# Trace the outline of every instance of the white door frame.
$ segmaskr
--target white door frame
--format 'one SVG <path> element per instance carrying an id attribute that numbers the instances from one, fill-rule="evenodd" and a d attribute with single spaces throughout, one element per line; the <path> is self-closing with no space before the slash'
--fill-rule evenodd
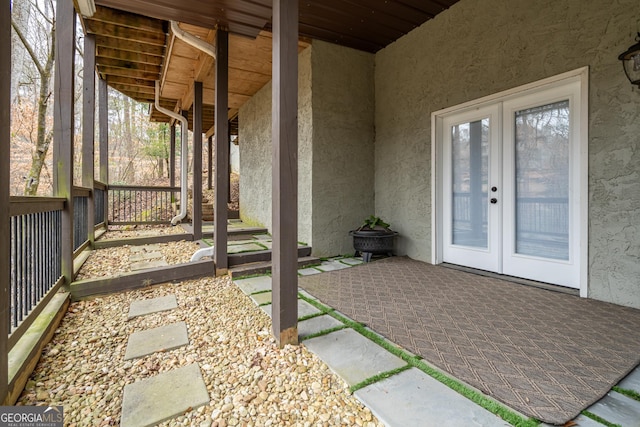
<path id="1" fill-rule="evenodd" d="M 588 67 L 584 67 L 525 85 L 431 113 L 431 170 L 432 210 L 431 214 L 432 222 L 432 264 L 438 264 L 443 262 L 443 220 L 441 212 L 443 197 L 443 166 L 444 162 L 443 151 L 441 144 L 443 140 L 444 118 L 448 115 L 478 108 L 493 103 L 503 101 L 548 89 L 564 85 L 571 82 L 579 82 L 580 86 L 579 112 L 578 110 L 579 153 L 576 153 L 576 164 L 579 168 L 578 196 L 575 206 L 580 212 L 580 221 L 576 226 L 579 231 L 577 247 L 579 252 L 577 259 L 580 271 L 579 288 L 581 297 L 588 297 L 588 79 Z"/>

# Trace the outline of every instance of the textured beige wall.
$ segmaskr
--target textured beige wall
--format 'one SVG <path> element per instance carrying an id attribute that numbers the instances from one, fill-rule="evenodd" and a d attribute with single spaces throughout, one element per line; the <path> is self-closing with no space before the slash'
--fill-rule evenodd
<path id="1" fill-rule="evenodd" d="M 313 204 L 313 254 L 320 256 L 353 253 L 352 239 L 347 232 L 357 227 L 374 211 L 374 55 L 322 42 L 314 42 L 312 54 L 313 118 L 313 180 L 312 184 Z"/>
<path id="2" fill-rule="evenodd" d="M 314 255 L 327 256 L 354 252 L 348 231 L 356 227 L 374 211 L 374 79 L 374 56 L 370 54 L 317 41 L 299 55 L 299 80 L 298 115 L 299 129 L 298 240 L 312 245 Z M 268 84 L 240 109 L 239 118 L 240 160 L 240 217 L 249 224 L 262 225 L 271 228 L 271 85 Z"/>
<path id="3" fill-rule="evenodd" d="M 376 156 L 375 195 L 376 213 L 388 220 L 401 235 L 398 241 L 400 252 L 427 262 L 431 256 L 431 184 L 430 179 L 431 129 L 430 114 L 438 110 L 585 66 L 590 68 L 589 101 L 589 297 L 640 308 L 640 136 L 640 90 L 631 88 L 616 57 L 631 44 L 640 24 L 640 2 L 636 0 L 599 1 L 595 0 L 462 0 L 451 8 L 378 53 L 375 62 L 376 130 Z"/>

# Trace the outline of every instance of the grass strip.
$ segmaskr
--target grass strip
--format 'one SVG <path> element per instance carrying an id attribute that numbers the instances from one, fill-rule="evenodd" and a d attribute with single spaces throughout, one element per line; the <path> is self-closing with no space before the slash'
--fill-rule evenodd
<path id="1" fill-rule="evenodd" d="M 255 273 L 257 274 L 252 274 L 241 276 L 236 277 L 232 278 L 232 281 L 242 280 L 247 279 L 265 276 L 271 277 L 271 274 L 265 273 Z"/>
<path id="2" fill-rule="evenodd" d="M 608 427 L 622 427 L 622 426 L 618 424 L 612 423 L 602 418 L 597 415 L 585 410 L 586 411 L 582 411 L 582 415 L 583 415 Z"/>
<path id="3" fill-rule="evenodd" d="M 298 322 L 300 322 L 318 317 L 325 315 L 327 313 L 321 312 L 317 313 L 314 313 L 303 316 L 298 318 Z"/>
<path id="4" fill-rule="evenodd" d="M 411 364 L 407 364 L 407 365 L 391 370 L 383 372 L 366 379 L 359 383 L 353 385 L 349 388 L 351 395 L 358 390 L 368 386 L 377 382 L 383 380 L 400 373 L 412 368 Z"/>
<path id="5" fill-rule="evenodd" d="M 366 328 L 362 323 L 356 322 L 341 315 L 334 310 L 326 306 L 299 293 L 299 297 L 320 310 L 330 315 L 403 360 L 411 367 L 415 367 L 462 395 L 468 399 L 501 418 L 516 427 L 535 427 L 539 425 L 539 421 L 530 418 L 526 418 L 518 414 L 501 404 L 470 388 L 456 380 L 443 374 L 426 364 L 420 356 L 415 356 L 394 345 L 382 337 L 371 330 Z"/>
<path id="6" fill-rule="evenodd" d="M 612 387 L 612 390 L 624 395 L 635 400 L 640 401 L 640 395 L 637 391 L 626 389 L 617 386 L 613 386 L 615 387 Z"/>
<path id="7" fill-rule="evenodd" d="M 273 292 L 271 290 L 267 289 L 263 290 L 262 290 L 251 293 L 250 295 L 257 295 L 267 293 Z"/>
<path id="8" fill-rule="evenodd" d="M 340 325 L 342 326 L 338 326 L 320 331 L 316 333 L 310 334 L 306 336 L 301 338 L 300 341 L 303 341 L 318 337 L 327 335 L 334 332 L 349 328 L 345 325 Z"/>

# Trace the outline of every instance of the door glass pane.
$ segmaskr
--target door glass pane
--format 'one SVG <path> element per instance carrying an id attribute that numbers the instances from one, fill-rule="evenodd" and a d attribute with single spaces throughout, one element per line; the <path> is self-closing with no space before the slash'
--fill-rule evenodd
<path id="1" fill-rule="evenodd" d="M 519 111 L 515 113 L 516 158 L 516 253 L 554 259 L 569 260 L 569 143 L 570 139 L 569 100 Z"/>
<path id="2" fill-rule="evenodd" d="M 453 184 L 452 211 L 453 215 L 452 240 L 453 244 L 481 248 L 488 248 L 487 225 L 487 211 L 489 135 L 489 118 L 461 124 L 452 127 L 452 158 Z"/>

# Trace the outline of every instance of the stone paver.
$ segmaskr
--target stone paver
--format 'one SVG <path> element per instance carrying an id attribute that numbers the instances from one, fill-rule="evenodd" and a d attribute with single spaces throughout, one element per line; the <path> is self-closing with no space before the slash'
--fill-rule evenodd
<path id="1" fill-rule="evenodd" d="M 209 396 L 198 364 L 193 364 L 162 373 L 154 377 L 126 385 L 124 389 L 121 422 L 121 427 L 148 427 L 180 415 L 192 408 L 194 409 L 209 403 Z"/>
<path id="2" fill-rule="evenodd" d="M 314 267 L 308 267 L 310 268 L 299 269 L 298 272 L 300 275 L 305 276 L 317 274 L 323 272 Z"/>
<path id="3" fill-rule="evenodd" d="M 363 264 L 363 263 L 362 259 L 352 258 L 342 258 L 344 259 L 340 259 L 339 261 L 345 264 L 352 266 Z"/>
<path id="4" fill-rule="evenodd" d="M 234 282 L 245 294 L 249 295 L 258 292 L 267 290 L 271 290 L 272 286 L 271 277 L 269 276 L 260 276 L 244 279 L 234 280 Z"/>
<path id="5" fill-rule="evenodd" d="M 254 243 L 249 243 L 245 244 L 233 245 L 228 246 L 228 254 L 234 254 L 247 252 L 264 251 L 265 249 L 264 247 L 258 244 Z"/>
<path id="6" fill-rule="evenodd" d="M 346 329 L 304 341 L 306 347 L 320 357 L 333 371 L 344 379 L 350 386 L 383 372 L 388 371 L 407 365 L 403 360 L 390 353 L 378 345 L 351 329 Z"/>
<path id="7" fill-rule="evenodd" d="M 640 393 L 640 367 L 637 367 L 620 382 L 617 386 L 623 389 L 630 390 Z"/>
<path id="8" fill-rule="evenodd" d="M 271 303 L 272 299 L 272 293 L 270 292 L 265 292 L 261 293 L 253 294 L 249 297 L 254 301 L 256 305 L 261 305 Z"/>
<path id="9" fill-rule="evenodd" d="M 340 326 L 344 326 L 341 322 L 332 317 L 328 315 L 323 315 L 321 316 L 315 317 L 298 323 L 298 332 L 299 338 L 304 338 L 307 336 L 318 333 L 322 331 L 334 328 Z"/>
<path id="10" fill-rule="evenodd" d="M 164 256 L 163 255 L 162 253 L 158 251 L 153 251 L 155 252 L 139 252 L 135 253 L 130 256 L 130 261 L 133 262 L 138 262 L 148 260 L 156 259 L 160 259 Z"/>
<path id="11" fill-rule="evenodd" d="M 165 260 L 161 259 L 162 260 L 143 261 L 132 263 L 130 267 L 131 271 L 135 271 L 154 268 L 168 266 L 168 264 Z"/>
<path id="12" fill-rule="evenodd" d="M 429 427 L 433 426 L 446 427 L 470 426 L 495 427 L 509 426 L 509 424 L 418 369 L 412 368 L 391 377 L 363 388 L 355 392 L 355 396 L 371 409 L 373 414 L 388 427 Z"/>
<path id="13" fill-rule="evenodd" d="M 160 327 L 133 333 L 129 338 L 124 358 L 126 360 L 141 357 L 162 350 L 169 350 L 189 344 L 187 332 L 187 327 L 185 322 L 179 322 Z"/>
<path id="14" fill-rule="evenodd" d="M 616 392 L 612 391 L 586 410 L 606 420 L 611 423 L 626 427 L 640 427 L 640 401 L 635 400 Z"/>
<path id="15" fill-rule="evenodd" d="M 330 271 L 340 270 L 351 267 L 336 260 L 330 260 L 328 261 L 323 261 L 320 266 L 316 267 L 317 268 L 325 272 Z"/>
<path id="16" fill-rule="evenodd" d="M 128 315 L 129 319 L 139 316 L 145 315 L 158 312 L 171 310 L 177 308 L 177 301 L 175 295 L 168 295 L 166 296 L 150 299 L 131 301 L 130 308 Z"/>
<path id="17" fill-rule="evenodd" d="M 320 313 L 320 310 L 303 300 L 298 299 L 298 318 L 304 317 L 313 314 Z M 259 307 L 272 318 L 272 305 L 270 304 Z"/>

